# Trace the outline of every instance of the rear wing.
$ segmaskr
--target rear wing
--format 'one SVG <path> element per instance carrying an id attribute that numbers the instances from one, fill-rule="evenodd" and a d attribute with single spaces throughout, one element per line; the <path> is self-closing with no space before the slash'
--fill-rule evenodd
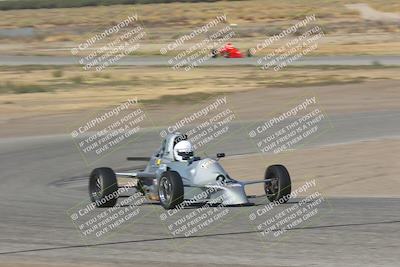
<path id="1" fill-rule="evenodd" d="M 126 159 L 129 161 L 148 161 L 152 158 L 150 157 L 127 157 Z"/>

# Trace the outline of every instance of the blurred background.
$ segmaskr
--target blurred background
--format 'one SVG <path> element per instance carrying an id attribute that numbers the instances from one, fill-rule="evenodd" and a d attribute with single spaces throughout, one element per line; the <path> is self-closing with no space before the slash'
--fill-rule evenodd
<path id="1" fill-rule="evenodd" d="M 206 0 L 0 0 L 0 215 L 0 248 L 1 266 L 32 266 L 28 262 L 35 262 L 39 266 L 98 266 L 102 265 L 207 266 L 225 265 L 234 266 L 312 266 L 337 266 L 338 262 L 345 266 L 398 266 L 399 214 L 399 165 L 400 141 L 400 1 L 396 0 L 248 0 L 228 1 Z M 147 220 L 133 222 L 107 240 L 96 240 L 100 246 L 87 247 L 66 212 L 79 203 L 88 201 L 87 176 L 94 167 L 110 166 L 117 170 L 141 167 L 125 160 L 126 156 L 148 156 L 159 146 L 160 130 L 210 103 L 219 97 L 224 97 L 236 117 L 228 134 L 205 148 L 206 153 L 227 152 L 227 158 L 220 160 L 232 176 L 255 180 L 262 176 L 267 165 L 278 163 L 289 167 L 294 189 L 313 178 L 317 181 L 319 191 L 328 201 L 319 209 L 318 218 L 308 221 L 306 227 L 287 232 L 284 238 L 271 242 L 259 238 L 247 217 L 253 207 L 234 208 L 226 221 L 201 233 L 206 236 L 186 240 L 172 238 L 159 216 L 163 209 L 157 205 L 143 205 Z M 137 98 L 146 115 L 142 135 L 109 152 L 97 162 L 87 164 L 70 133 L 91 119 L 129 100 Z M 278 154 L 261 153 L 249 136 L 251 129 L 313 97 L 325 118 L 322 131 L 290 150 Z M 269 55 L 285 58 L 286 49 L 279 50 L 316 27 L 323 33 L 306 55 L 277 70 L 273 68 L 263 69 Z M 133 31 L 134 35 L 118 52 L 124 56 L 99 70 L 86 64 L 114 52 L 112 44 L 116 39 Z M 205 62 L 193 68 L 174 68 L 176 62 L 198 52 L 211 55 Z M 279 35 L 292 26 L 315 14 L 309 22 L 251 54 L 249 50 Z M 196 45 L 227 27 L 235 34 L 228 40 L 219 37 L 213 46 Z M 224 57 L 219 51 L 224 48 L 229 42 L 243 58 Z M 221 16 L 218 25 L 192 38 L 186 37 Z M 96 38 L 119 25 L 119 30 L 102 38 Z M 278 212 L 298 202 L 294 201 L 279 207 Z M 120 24 L 130 18 L 134 19 L 127 25 Z M 257 187 L 256 193 L 263 192 L 263 187 Z"/>

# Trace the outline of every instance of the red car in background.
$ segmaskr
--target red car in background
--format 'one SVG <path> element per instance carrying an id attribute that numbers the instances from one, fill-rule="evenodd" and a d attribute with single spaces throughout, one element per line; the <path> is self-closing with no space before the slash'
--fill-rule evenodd
<path id="1" fill-rule="evenodd" d="M 212 57 L 215 58 L 219 56 L 222 56 L 226 58 L 241 58 L 246 57 L 241 52 L 230 43 L 227 43 L 225 46 L 218 50 L 219 49 L 213 49 L 212 52 Z M 247 51 L 247 57 L 250 57 L 251 55 L 250 51 Z"/>

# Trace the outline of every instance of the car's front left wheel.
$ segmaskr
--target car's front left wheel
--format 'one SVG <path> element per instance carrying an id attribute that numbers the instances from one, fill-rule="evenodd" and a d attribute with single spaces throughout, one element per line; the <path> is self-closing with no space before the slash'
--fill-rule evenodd
<path id="1" fill-rule="evenodd" d="M 264 185 L 264 189 L 268 199 L 272 202 L 277 201 L 283 203 L 287 202 L 290 197 L 291 191 L 291 181 L 289 173 L 286 168 L 282 165 L 272 165 L 267 168 L 265 173 L 265 177 L 268 181 Z"/>

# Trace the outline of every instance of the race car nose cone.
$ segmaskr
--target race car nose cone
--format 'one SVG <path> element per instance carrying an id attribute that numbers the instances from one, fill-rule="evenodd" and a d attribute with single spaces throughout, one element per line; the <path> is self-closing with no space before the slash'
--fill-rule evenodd
<path id="1" fill-rule="evenodd" d="M 233 183 L 223 188 L 224 191 L 223 196 L 223 200 L 222 204 L 227 206 L 232 205 L 238 205 L 247 204 L 249 203 L 246 195 L 244 190 L 244 186 L 241 184 L 237 183 Z"/>

